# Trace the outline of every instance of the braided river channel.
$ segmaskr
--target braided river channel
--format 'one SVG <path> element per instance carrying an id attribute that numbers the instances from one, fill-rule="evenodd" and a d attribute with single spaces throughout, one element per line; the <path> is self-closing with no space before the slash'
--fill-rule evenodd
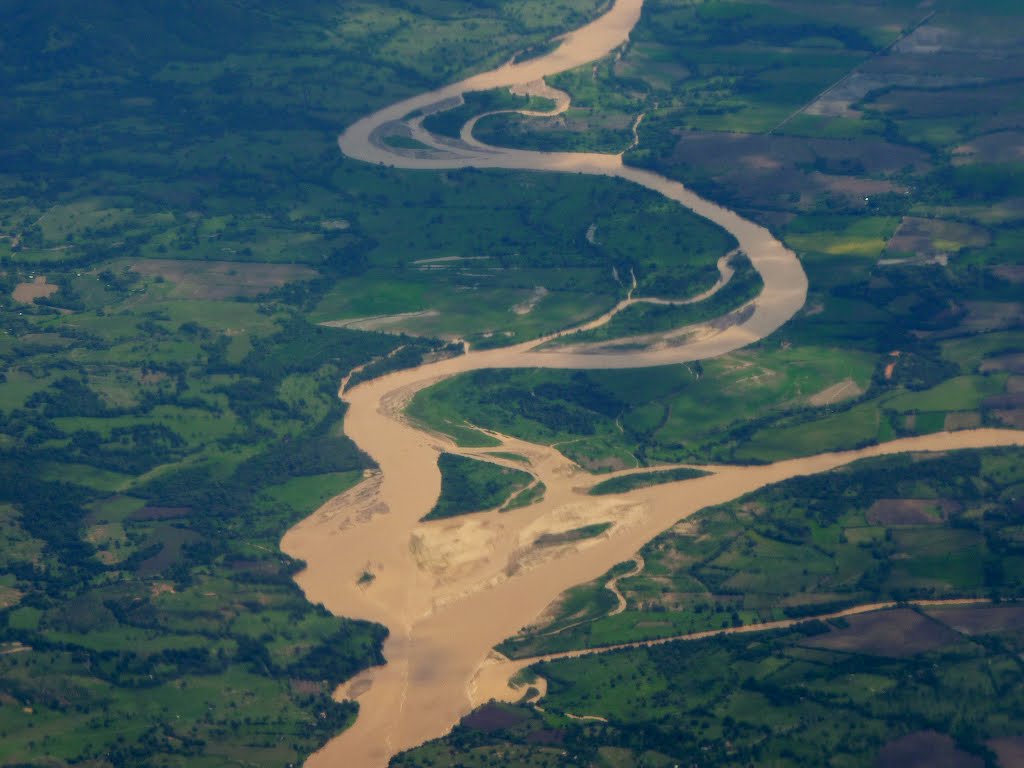
<path id="1" fill-rule="evenodd" d="M 538 94 L 550 93 L 542 78 L 597 60 L 626 42 L 640 15 L 643 0 L 617 0 L 601 18 L 561 38 L 559 47 L 547 55 L 499 68 L 392 105 L 356 122 L 339 139 L 340 150 L 351 159 L 409 169 L 495 168 L 609 176 L 653 190 L 730 231 L 763 280 L 763 291 L 742 313 L 676 332 L 660 343 L 615 347 L 580 344 L 541 348 L 550 337 L 503 348 L 475 351 L 387 375 L 340 392 L 348 407 L 343 429 L 380 466 L 357 486 L 329 502 L 285 534 L 282 550 L 308 564 L 295 578 L 309 599 L 338 615 L 380 622 L 391 630 L 383 648 L 387 664 L 366 671 L 341 686 L 335 696 L 356 699 L 361 707 L 356 722 L 306 761 L 313 768 L 382 768 L 394 754 L 444 734 L 474 706 L 493 698 L 515 700 L 521 695 L 508 686 L 508 677 L 526 662 L 507 663 L 492 651 L 493 646 L 533 622 L 567 588 L 599 577 L 615 564 L 631 559 L 647 541 L 691 514 L 787 478 L 827 471 L 867 456 L 1024 444 L 1024 431 L 983 429 L 914 437 L 854 451 L 823 454 L 760 466 L 712 466 L 704 477 L 634 490 L 618 496 L 587 497 L 586 490 L 598 481 L 554 449 L 497 434 L 501 448 L 465 449 L 404 419 L 402 410 L 417 391 L 462 372 L 490 368 L 629 369 L 675 364 L 723 355 L 769 336 L 804 306 L 808 281 L 797 257 L 766 229 L 656 173 L 626 166 L 620 155 L 526 151 L 487 146 L 472 138 L 472 120 L 458 141 L 434 136 L 422 127 L 422 115 L 459 104 L 463 93 L 506 87 Z M 526 469 L 548 489 L 541 502 L 503 514 L 495 511 L 423 523 L 441 491 L 437 457 L 442 450 Z M 599 522 L 613 523 L 601 537 L 556 546 L 536 546 L 540 537 Z M 398 131 L 426 146 L 415 150 L 390 147 L 382 139 Z M 527 466 L 487 453 L 513 452 L 530 460 Z M 608 321 L 610 312 L 584 327 Z"/>

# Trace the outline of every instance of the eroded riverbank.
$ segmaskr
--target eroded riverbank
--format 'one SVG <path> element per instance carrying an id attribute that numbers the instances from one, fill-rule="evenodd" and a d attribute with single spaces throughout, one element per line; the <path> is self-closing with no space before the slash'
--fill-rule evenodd
<path id="1" fill-rule="evenodd" d="M 755 467 L 715 467 L 711 476 L 641 489 L 620 496 L 588 497 L 584 490 L 596 480 L 550 448 L 508 439 L 501 448 L 528 457 L 531 470 L 548 486 L 544 502 L 508 513 L 493 512 L 420 524 L 441 489 L 436 460 L 439 450 L 459 450 L 445 439 L 422 432 L 399 418 L 399 407 L 411 393 L 437 380 L 433 366 L 423 370 L 404 371 L 353 389 L 346 428 L 352 438 L 381 464 L 382 473 L 330 504 L 288 533 L 282 547 L 310 564 L 297 580 L 312 600 L 322 601 L 332 612 L 383 622 L 393 633 L 384 647 L 388 665 L 366 672 L 343 688 L 340 694 L 357 697 L 362 709 L 357 723 L 312 758 L 309 765 L 368 768 L 386 765 L 389 755 L 446 732 L 477 700 L 502 693 L 502 683 L 491 674 L 486 685 L 477 677 L 493 646 L 531 622 L 565 589 L 597 577 L 614 564 L 631 558 L 646 541 L 694 512 L 794 476 L 827 471 L 862 458 L 911 451 L 933 451 L 1024 444 L 1024 433 L 997 429 L 934 434 L 843 453 L 832 453 Z M 596 522 L 615 523 L 603 537 L 558 547 L 534 547 L 538 536 Z M 452 368 L 471 362 L 459 357 L 443 363 Z M 368 569 L 375 579 L 360 585 L 360 575 Z"/>

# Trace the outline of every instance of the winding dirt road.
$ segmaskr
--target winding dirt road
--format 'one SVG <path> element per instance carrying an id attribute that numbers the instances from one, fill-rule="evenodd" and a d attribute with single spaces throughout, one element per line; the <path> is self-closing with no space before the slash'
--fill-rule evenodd
<path id="1" fill-rule="evenodd" d="M 387 665 L 367 671 L 342 686 L 337 695 L 359 699 L 358 722 L 309 759 L 309 767 L 382 768 L 393 754 L 445 733 L 477 701 L 514 695 L 500 676 L 479 676 L 494 645 L 533 622 L 565 588 L 596 578 L 617 562 L 630 559 L 646 541 L 695 511 L 794 476 L 826 471 L 864 457 L 901 452 L 1024 444 L 1024 432 L 979 430 L 906 439 L 857 451 L 832 453 L 757 467 L 714 467 L 706 477 L 636 490 L 620 496 L 589 497 L 580 493 L 596 481 L 554 449 L 505 437 L 501 449 L 525 456 L 548 492 L 540 504 L 502 514 L 492 512 L 421 524 L 441 490 L 436 458 L 442 449 L 471 454 L 402 420 L 402 408 L 416 392 L 444 378 L 485 367 L 628 368 L 680 363 L 724 354 L 765 337 L 784 323 L 803 305 L 808 281 L 797 259 L 765 229 L 695 195 L 681 185 L 650 172 L 624 166 L 620 156 L 515 151 L 433 138 L 417 125 L 404 127 L 432 150 L 390 149 L 379 140 L 383 131 L 406 116 L 469 91 L 524 84 L 601 57 L 625 41 L 639 17 L 642 0 L 618 0 L 605 16 L 564 38 L 563 44 L 550 55 L 495 70 L 387 108 L 352 125 L 338 141 L 348 157 L 407 168 L 455 168 L 471 166 L 612 175 L 657 191 L 731 231 L 762 277 L 765 289 L 747 318 L 722 330 L 704 325 L 672 346 L 621 353 L 566 347 L 540 352 L 543 339 L 508 348 L 474 352 L 366 382 L 344 392 L 346 433 L 379 464 L 380 472 L 326 505 L 286 534 L 281 549 L 308 564 L 296 579 L 309 598 L 339 615 L 369 619 L 387 625 L 391 633 L 384 647 Z M 598 522 L 614 523 L 602 537 L 560 546 L 535 546 L 539 537 Z"/>

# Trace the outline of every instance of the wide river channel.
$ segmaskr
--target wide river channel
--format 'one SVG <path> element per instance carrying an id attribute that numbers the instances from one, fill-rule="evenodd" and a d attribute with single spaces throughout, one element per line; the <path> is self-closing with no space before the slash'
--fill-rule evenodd
<path id="1" fill-rule="evenodd" d="M 808 282 L 797 257 L 765 229 L 657 174 L 623 165 L 621 156 L 586 153 L 549 153 L 486 147 L 465 134 L 459 143 L 430 136 L 413 116 L 472 91 L 527 84 L 603 57 L 625 42 L 640 16 L 642 0 L 617 0 L 605 15 L 562 38 L 561 45 L 548 55 L 497 69 L 390 106 L 353 124 L 338 140 L 342 152 L 353 159 L 411 169 L 498 168 L 614 176 L 653 190 L 729 230 L 761 275 L 765 286 L 751 310 L 730 323 L 704 326 L 673 344 L 620 352 L 565 347 L 539 350 L 542 340 L 445 359 L 360 384 L 342 395 L 348 406 L 344 430 L 380 467 L 355 488 L 332 500 L 285 535 L 282 550 L 308 564 L 296 579 L 311 601 L 322 603 L 334 614 L 380 622 L 391 630 L 383 650 L 388 664 L 365 672 L 342 686 L 336 695 L 359 700 L 358 721 L 306 761 L 315 768 L 382 768 L 395 753 L 446 733 L 472 706 L 492 698 L 516 698 L 490 649 L 536 619 L 563 590 L 598 577 L 616 563 L 629 560 L 647 541 L 696 511 L 791 477 L 827 471 L 864 457 L 895 453 L 1024 444 L 1024 432 L 990 429 L 928 435 L 842 453 L 831 453 L 754 467 L 716 465 L 706 477 L 641 489 L 619 496 L 587 497 L 584 491 L 597 481 L 551 448 L 502 437 L 503 449 L 527 457 L 529 471 L 547 486 L 542 502 L 508 513 L 491 512 L 428 523 L 419 522 L 440 495 L 439 451 L 484 456 L 488 451 L 459 449 L 442 436 L 423 431 L 402 418 L 403 407 L 418 390 L 459 373 L 486 368 L 638 368 L 679 363 L 722 355 L 764 338 L 790 319 L 804 304 Z M 613 527 L 599 538 L 557 547 L 533 546 L 542 534 L 563 532 L 594 522 L 611 522 Z M 380 137 L 398 126 L 431 150 L 405 150 L 388 147 Z"/>

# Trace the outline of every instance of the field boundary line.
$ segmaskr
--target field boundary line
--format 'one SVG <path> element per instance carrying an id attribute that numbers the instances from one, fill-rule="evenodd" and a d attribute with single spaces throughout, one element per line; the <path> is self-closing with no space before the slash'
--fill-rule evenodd
<path id="1" fill-rule="evenodd" d="M 529 667 L 537 663 L 582 657 L 626 649 L 647 648 L 679 641 L 694 641 L 726 635 L 751 633 L 789 628 L 814 621 L 823 621 L 902 607 L 930 607 L 960 605 L 993 604 L 998 602 L 990 598 L 951 598 L 947 599 L 928 599 L 904 601 L 889 601 L 861 605 L 825 614 L 707 630 L 697 632 L 599 647 L 570 650 L 511 660 Z M 1014 601 L 998 601 L 1010 603 Z"/>
<path id="2" fill-rule="evenodd" d="M 936 15 L 937 11 L 933 10 L 924 17 L 914 24 L 890 43 L 853 67 L 840 78 L 815 96 L 809 101 L 790 114 L 766 133 L 772 135 L 793 119 L 801 114 L 812 105 L 838 87 L 847 80 L 866 64 L 890 51 L 895 46 L 930 20 Z"/>

